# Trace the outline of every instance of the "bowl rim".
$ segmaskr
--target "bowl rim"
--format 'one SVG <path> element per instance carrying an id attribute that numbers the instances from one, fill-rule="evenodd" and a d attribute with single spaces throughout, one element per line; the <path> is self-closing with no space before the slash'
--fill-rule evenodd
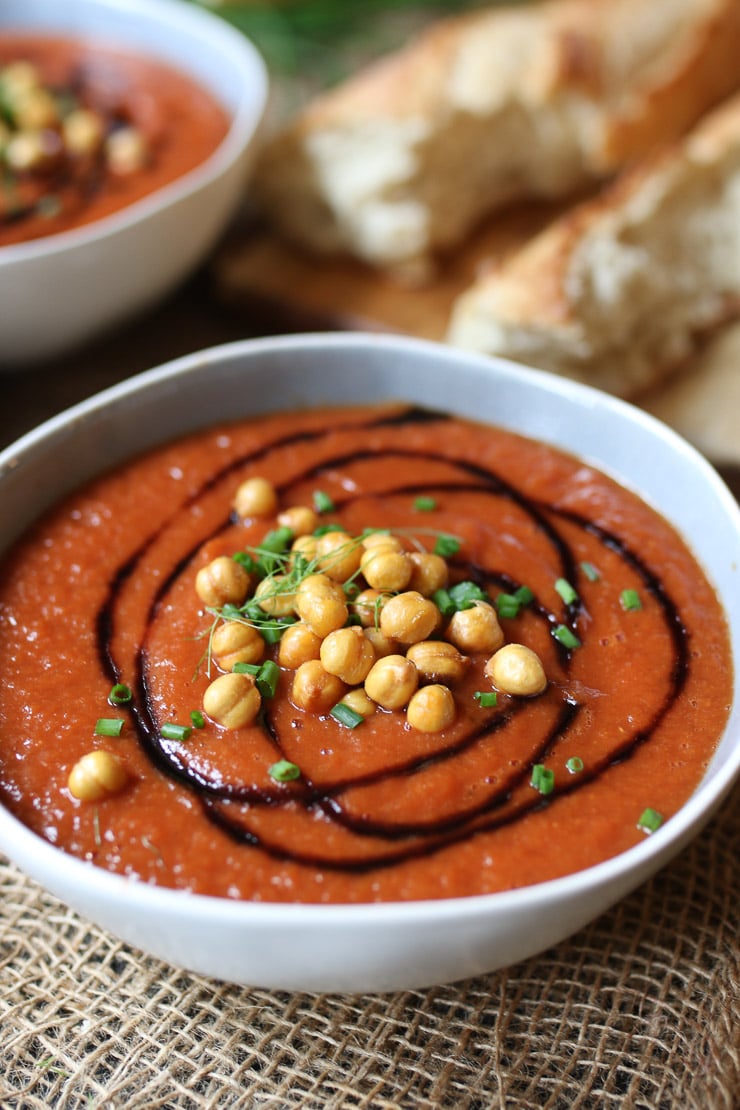
<path id="1" fill-rule="evenodd" d="M 249 95 L 246 81 L 242 86 L 238 102 L 232 111 L 217 97 L 230 118 L 228 130 L 215 150 L 197 166 L 121 209 L 82 225 L 25 242 L 0 246 L 0 269 L 18 262 L 44 259 L 68 250 L 99 243 L 145 221 L 223 176 L 239 160 L 258 133 L 266 112 L 269 90 L 269 77 L 266 63 L 252 41 L 223 19 L 204 8 L 178 0 L 80 0 L 85 7 L 142 16 L 147 23 L 171 21 L 187 30 L 199 33 L 203 42 L 216 47 L 220 53 L 230 55 L 248 77 Z M 154 58 L 176 67 L 178 63 L 162 56 L 153 48 L 146 51 Z M 24 31 L 23 21 L 6 24 L 0 11 L 0 33 L 6 25 Z M 64 29 L 54 24 L 39 34 L 64 35 Z M 189 76 L 188 70 L 182 65 L 182 71 Z"/>
<path id="2" fill-rule="evenodd" d="M 680 851 L 713 816 L 740 775 L 740 737 L 718 767 L 712 762 L 699 785 L 673 817 L 640 843 L 597 864 L 557 878 L 504 891 L 459 897 L 418 900 L 327 904 L 236 900 L 153 885 L 107 871 L 71 855 L 41 838 L 0 804 L 0 847 L 34 879 L 40 870 L 26 863 L 46 859 L 59 877 L 70 876 L 65 886 L 127 900 L 125 904 L 165 913 L 187 910 L 199 923 L 215 920 L 238 923 L 280 923 L 289 927 L 305 923 L 347 925 L 369 916 L 380 925 L 421 923 L 429 918 L 467 920 L 516 907 L 534 909 L 555 899 L 571 900 L 609 885 L 618 891 L 632 889 L 631 875 L 647 877 Z M 48 419 L 0 452 L 0 482 L 6 469 L 15 467 L 19 456 L 38 447 L 70 424 L 93 416 L 99 410 L 118 405 L 127 397 L 207 366 L 241 356 L 255 357 L 264 352 L 337 348 L 346 352 L 369 344 L 388 351 L 412 351 L 425 357 L 445 351 L 468 363 L 531 382 L 539 391 L 591 402 L 613 410 L 622 419 L 642 425 L 692 461 L 721 500 L 740 537 L 740 506 L 715 469 L 696 449 L 660 420 L 624 401 L 584 384 L 505 360 L 452 349 L 435 342 L 407 336 L 357 332 L 316 332 L 238 340 L 189 353 L 119 382 Z M 736 715 L 739 692 L 736 679 L 731 716 Z"/>

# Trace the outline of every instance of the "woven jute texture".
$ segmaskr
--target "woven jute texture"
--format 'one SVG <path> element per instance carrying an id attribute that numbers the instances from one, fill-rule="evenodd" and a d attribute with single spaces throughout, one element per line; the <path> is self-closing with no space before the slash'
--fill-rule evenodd
<path id="1" fill-rule="evenodd" d="M 631 1107 L 688 1110 L 736 1110 L 740 1103 L 740 787 L 712 823 L 684 853 L 646 885 L 570 940 L 518 966 L 458 984 L 379 996 L 319 995 L 251 990 L 190 975 L 141 954 L 85 922 L 8 865 L 0 866 L 2 960 L 0 970 L 0 1104 L 4 1109 L 153 1108 L 351 1108 L 440 1107 L 452 1110 Z"/>

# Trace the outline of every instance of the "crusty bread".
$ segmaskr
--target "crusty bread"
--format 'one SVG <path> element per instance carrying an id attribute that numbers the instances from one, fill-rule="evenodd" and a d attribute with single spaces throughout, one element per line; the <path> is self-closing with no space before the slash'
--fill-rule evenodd
<path id="1" fill-rule="evenodd" d="M 317 99 L 265 146 L 256 171 L 255 195 L 276 226 L 295 242 L 321 253 L 348 252 L 375 266 L 416 278 L 428 273 L 433 254 L 459 244 L 481 218 L 516 197 L 562 197 L 620 167 L 661 140 L 679 135 L 708 108 L 740 86 L 740 2 L 734 0 L 546 0 L 528 5 L 485 9 L 439 22 L 406 47 Z"/>
<path id="2" fill-rule="evenodd" d="M 576 207 L 514 253 L 492 267 L 455 301 L 447 339 L 454 344 L 507 357 L 577 378 L 622 396 L 633 397 L 665 377 L 694 351 L 698 337 L 740 311 L 740 93 L 736 95 L 703 119 L 687 137 L 629 170 L 598 198 Z"/>

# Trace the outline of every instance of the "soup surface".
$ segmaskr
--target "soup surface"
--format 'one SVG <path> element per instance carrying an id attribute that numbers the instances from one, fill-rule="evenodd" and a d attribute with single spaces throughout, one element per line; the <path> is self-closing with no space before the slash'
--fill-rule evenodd
<path id="1" fill-rule="evenodd" d="M 0 246 L 21 243 L 78 227 L 114 213 L 196 168 L 214 152 L 229 130 L 228 114 L 210 93 L 185 74 L 153 57 L 124 52 L 102 42 L 0 32 Z"/>
<path id="2" fill-rule="evenodd" d="M 350 902 L 446 897 L 512 889 L 584 868 L 635 845 L 686 802 L 707 767 L 727 716 L 733 688 L 728 632 L 715 593 L 680 537 L 645 503 L 584 462 L 517 435 L 434 413 L 397 405 L 282 415 L 207 431 L 164 447 L 96 481 L 48 514 L 7 558 L 0 579 L 0 792 L 5 805 L 51 845 L 110 870 L 156 884 L 235 898 L 272 901 Z M 372 641 L 375 663 L 389 653 L 409 669 L 415 631 L 383 639 L 389 599 L 410 591 L 438 609 L 420 639 L 445 658 L 461 656 L 448 675 L 443 664 L 412 676 L 413 690 L 448 689 L 441 701 L 452 714 L 415 728 L 408 696 L 396 709 L 367 698 L 361 670 L 305 697 L 296 691 L 297 660 L 281 659 L 305 579 L 337 570 L 309 545 L 338 530 L 345 539 L 339 555 L 368 551 L 368 535 L 409 557 L 439 550 L 446 581 L 381 588 L 371 616 L 358 610 L 357 593 L 369 588 L 363 572 L 346 567 L 331 580 L 346 599 L 349 636 Z M 528 647 L 544 669 L 545 685 L 520 692 L 490 669 L 491 644 L 454 642 L 452 621 L 472 611 L 495 612 L 504 643 Z M 71 788 L 75 768 L 92 750 L 114 757 L 110 789 L 89 797 Z M 252 581 L 248 598 L 203 599 L 201 584 L 215 566 L 240 567 Z M 236 667 L 216 645 L 219 628 L 260 636 L 258 659 Z M 234 511 L 235 493 L 252 477 L 268 478 L 278 503 Z M 243 725 L 227 714 L 257 682 L 257 713 Z M 225 712 L 206 692 L 228 674 L 239 689 Z M 297 536 L 308 526 L 301 557 L 291 552 Z M 333 712 L 352 689 L 350 715 Z M 317 516 L 298 527 L 296 506 Z M 123 705 L 108 704 L 113 685 L 123 692 Z M 96 734 L 102 719 L 115 735 Z M 283 587 L 264 593 L 264 578 Z"/>

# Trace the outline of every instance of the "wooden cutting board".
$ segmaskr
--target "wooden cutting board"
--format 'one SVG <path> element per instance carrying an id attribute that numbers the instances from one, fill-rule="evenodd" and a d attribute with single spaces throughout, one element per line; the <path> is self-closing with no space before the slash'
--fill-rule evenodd
<path id="1" fill-rule="evenodd" d="M 530 203 L 501 212 L 470 239 L 469 244 L 441 262 L 435 277 L 422 287 L 411 287 L 349 259 L 319 259 L 294 249 L 268 230 L 248 225 L 233 232 L 216 255 L 212 267 L 215 291 L 220 301 L 244 320 L 251 334 L 313 330 L 363 330 L 395 332 L 443 342 L 453 301 L 470 284 L 478 272 L 543 228 L 560 210 L 556 206 Z M 673 427 L 717 464 L 740 466 L 740 322 L 712 337 L 690 364 L 660 388 L 634 401 Z"/>

